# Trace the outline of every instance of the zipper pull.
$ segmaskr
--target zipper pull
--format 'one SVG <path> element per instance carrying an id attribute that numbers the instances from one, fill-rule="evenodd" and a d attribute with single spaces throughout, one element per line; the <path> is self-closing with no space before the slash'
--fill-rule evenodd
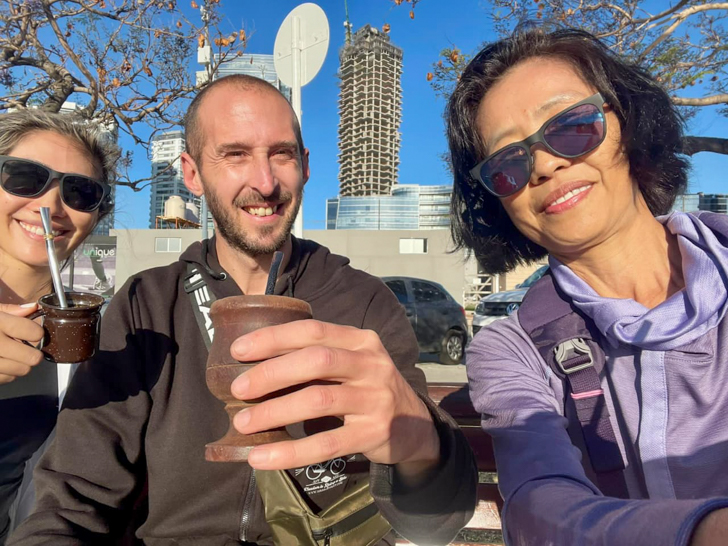
<path id="1" fill-rule="evenodd" d="M 327 534 L 324 539 L 324 546 L 330 546 L 330 543 L 331 539 L 329 534 Z"/>

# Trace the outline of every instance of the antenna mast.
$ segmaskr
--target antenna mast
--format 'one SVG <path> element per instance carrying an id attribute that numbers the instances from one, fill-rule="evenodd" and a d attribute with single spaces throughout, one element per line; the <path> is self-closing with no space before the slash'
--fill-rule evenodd
<path id="1" fill-rule="evenodd" d="M 351 44 L 352 38 L 351 30 L 352 26 L 350 22 L 349 17 L 347 1 L 344 0 L 345 8 L 346 19 L 344 25 L 346 32 L 346 37 L 345 41 L 347 45 Z"/>

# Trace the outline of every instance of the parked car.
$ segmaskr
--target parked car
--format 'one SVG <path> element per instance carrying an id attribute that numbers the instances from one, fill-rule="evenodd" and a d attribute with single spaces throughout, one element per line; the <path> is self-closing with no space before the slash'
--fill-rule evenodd
<path id="1" fill-rule="evenodd" d="M 507 291 L 495 293 L 482 298 L 476 307 L 472 324 L 473 336 L 475 336 L 480 329 L 495 321 L 506 317 L 510 315 L 518 309 L 528 289 L 545 274 L 548 269 L 548 265 L 541 266 L 522 283 L 518 284 L 515 289 Z"/>
<path id="2" fill-rule="evenodd" d="M 444 364 L 457 364 L 462 361 L 465 347 L 469 339 L 467 322 L 464 309 L 440 284 L 432 281 L 407 277 L 383 277 L 383 280 L 404 307 L 417 338 L 421 353 L 432 353 L 439 354 L 439 361 Z"/>

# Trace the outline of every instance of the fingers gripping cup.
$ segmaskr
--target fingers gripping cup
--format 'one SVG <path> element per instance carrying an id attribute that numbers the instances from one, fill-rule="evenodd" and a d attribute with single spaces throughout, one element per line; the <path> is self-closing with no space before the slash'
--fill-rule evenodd
<path id="1" fill-rule="evenodd" d="M 252 448 L 259 445 L 292 439 L 284 427 L 247 435 L 239 433 L 232 424 L 233 417 L 240 411 L 257 403 L 290 392 L 296 388 L 286 389 L 256 400 L 240 401 L 231 395 L 231 384 L 241 374 L 259 363 L 251 362 L 242 363 L 232 358 L 230 351 L 232 343 L 239 337 L 260 328 L 312 318 L 312 312 L 308 303 L 294 298 L 270 295 L 252 295 L 227 297 L 214 302 L 211 307 L 210 314 L 214 330 L 214 337 L 209 353 L 206 371 L 206 380 L 208 388 L 213 395 L 226 404 L 225 409 L 230 420 L 229 430 L 223 438 L 206 446 L 206 460 L 220 462 L 245 462 Z"/>
<path id="2" fill-rule="evenodd" d="M 65 292 L 67 307 L 61 307 L 57 294 L 53 293 L 41 297 L 39 301 L 40 309 L 28 318 L 44 317 L 43 326 L 45 333 L 40 348 L 47 360 L 58 363 L 78 363 L 88 360 L 95 354 L 98 344 L 98 328 L 100 320 L 100 310 L 104 302 L 104 298 L 95 294 L 75 292 Z"/>

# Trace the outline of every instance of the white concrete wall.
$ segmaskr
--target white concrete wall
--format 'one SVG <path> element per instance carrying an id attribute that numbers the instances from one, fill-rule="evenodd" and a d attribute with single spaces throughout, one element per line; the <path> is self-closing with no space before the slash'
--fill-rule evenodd
<path id="1" fill-rule="evenodd" d="M 446 251 L 451 248 L 449 230 L 389 231 L 322 230 L 306 230 L 303 237 L 316 241 L 329 248 L 332 252 L 349 257 L 352 266 L 376 276 L 410 276 L 434 281 L 443 285 L 458 302 L 462 303 L 463 289 L 465 282 L 465 265 L 462 253 L 450 254 Z M 112 234 L 117 237 L 116 287 L 120 287 L 131 275 L 143 270 L 169 264 L 179 259 L 180 252 L 155 252 L 155 239 L 162 237 L 180 237 L 182 251 L 200 238 L 200 229 L 165 229 L 161 230 L 113 230 Z M 400 254 L 400 239 L 427 239 L 427 254 Z"/>
<path id="2" fill-rule="evenodd" d="M 117 291 L 129 277 L 141 271 L 152 268 L 167 265 L 178 260 L 181 252 L 155 252 L 155 243 L 157 238 L 180 238 L 182 252 L 194 241 L 199 241 L 201 231 L 197 229 L 151 229 L 139 230 L 117 229 L 110 232 L 117 237 L 116 282 L 115 284 Z"/>
<path id="3" fill-rule="evenodd" d="M 407 276 L 431 280 L 442 284 L 454 298 L 462 304 L 463 290 L 465 283 L 465 263 L 463 253 L 448 254 L 452 246 L 449 230 L 388 230 L 384 231 L 348 230 L 305 230 L 304 237 L 315 241 L 329 248 L 332 252 L 349 257 L 352 266 L 379 277 L 386 276 Z M 400 254 L 400 240 L 404 238 L 427 239 L 428 250 L 426 254 Z"/>

